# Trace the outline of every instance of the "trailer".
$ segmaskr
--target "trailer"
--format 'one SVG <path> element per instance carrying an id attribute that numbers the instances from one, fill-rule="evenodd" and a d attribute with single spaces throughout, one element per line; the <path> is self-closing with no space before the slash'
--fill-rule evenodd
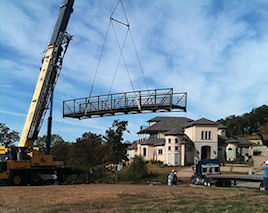
<path id="1" fill-rule="evenodd" d="M 220 167 L 220 163 L 218 160 L 214 159 L 211 159 L 207 160 L 200 160 L 196 166 L 194 173 L 192 177 L 192 184 L 197 185 L 212 186 L 212 185 L 220 187 L 229 187 L 237 185 L 237 181 L 252 182 L 259 182 L 259 188 L 260 190 L 264 190 L 263 182 L 263 178 L 262 175 L 258 175 L 230 174 L 221 174 Z"/>

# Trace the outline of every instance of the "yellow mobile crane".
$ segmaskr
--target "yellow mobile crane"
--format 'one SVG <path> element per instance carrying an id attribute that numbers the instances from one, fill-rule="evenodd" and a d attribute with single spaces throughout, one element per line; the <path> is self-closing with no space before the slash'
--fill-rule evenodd
<path id="1" fill-rule="evenodd" d="M 46 111 L 50 105 L 50 115 L 48 121 L 48 127 L 47 144 L 50 148 L 51 127 L 52 117 L 52 111 L 53 91 L 58 77 L 62 67 L 63 59 L 70 41 L 72 37 L 66 32 L 67 25 L 69 21 L 70 16 L 73 11 L 74 0 L 63 0 L 63 4 L 61 6 L 51 39 L 45 51 L 45 56 L 43 59 L 38 80 L 31 102 L 23 130 L 20 139 L 18 147 L 10 147 L 0 146 L 0 182 L 4 182 L 13 185 L 36 184 L 44 180 L 53 180 L 57 179 L 60 183 L 66 174 L 70 172 L 70 168 L 64 166 L 63 161 L 54 161 L 52 155 L 49 155 L 49 148 L 47 149 L 45 154 L 39 149 L 34 147 L 34 143 L 38 136 Z"/>

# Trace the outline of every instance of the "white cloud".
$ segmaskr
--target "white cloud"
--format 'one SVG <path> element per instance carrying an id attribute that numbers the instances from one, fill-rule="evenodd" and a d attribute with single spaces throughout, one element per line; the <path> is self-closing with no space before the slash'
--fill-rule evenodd
<path id="1" fill-rule="evenodd" d="M 143 1 L 124 1 L 133 35 L 150 88 L 166 87 L 172 87 L 178 91 L 187 91 L 189 103 L 187 115 L 194 119 L 205 117 L 216 120 L 232 114 L 241 114 L 261 105 L 268 103 L 268 64 L 267 60 L 268 56 L 268 30 L 264 26 L 268 25 L 267 1 L 247 1 L 242 4 L 237 1 L 226 1 L 222 2 L 205 0 L 199 1 Z M 12 111 L 21 115 L 26 112 L 35 82 L 33 77 L 38 71 L 43 56 L 39 54 L 45 47 L 54 26 L 59 8 L 55 1 L 35 1 L 17 0 L 11 1 L 3 0 L 0 4 L 1 11 L 0 15 L 2 26 L 0 30 L 1 66 L 1 99 L 5 100 L 0 107 L 1 111 Z M 110 14 L 116 1 L 75 1 L 74 12 L 71 16 L 68 31 L 74 36 L 64 60 L 63 69 L 56 88 L 55 97 L 55 128 L 71 140 L 81 135 L 81 132 L 91 129 L 100 133 L 109 127 L 115 117 L 96 119 L 90 119 L 86 121 L 65 121 L 61 120 L 62 100 L 88 96 L 96 68 Z M 109 91 L 113 74 L 119 55 L 119 51 L 112 31 L 110 31 L 104 53 L 96 80 L 93 94 L 103 94 Z M 136 58 L 131 42 L 128 38 L 124 54 L 136 89 L 146 89 Z M 130 91 L 131 87 L 122 60 L 121 61 L 113 88 L 113 92 Z M 120 119 L 128 119 L 130 128 L 132 133 L 138 132 L 139 125 L 144 125 L 147 120 L 157 114 L 143 115 L 121 116 Z M 185 116 L 181 113 L 171 114 L 166 113 L 158 115 L 170 115 Z M 13 121 L 8 121 L 8 116 L 4 116 L 5 121 L 13 125 Z M 126 137 L 134 139 L 136 135 Z M 120 39 L 124 32 L 119 33 Z M 117 17 L 122 16 L 122 11 Z"/>

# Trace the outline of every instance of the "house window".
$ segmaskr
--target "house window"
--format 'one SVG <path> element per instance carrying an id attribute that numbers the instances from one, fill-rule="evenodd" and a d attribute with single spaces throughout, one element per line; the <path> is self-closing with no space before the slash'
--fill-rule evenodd
<path id="1" fill-rule="evenodd" d="M 146 154 L 146 148 L 143 148 L 143 155 L 145 158 Z"/>
<path id="2" fill-rule="evenodd" d="M 158 149 L 158 155 L 162 155 L 162 149 Z"/>
<path id="3" fill-rule="evenodd" d="M 168 142 L 169 143 L 171 143 L 171 139 L 169 137 Z"/>
<path id="4" fill-rule="evenodd" d="M 171 146 L 168 146 L 168 151 L 171 151 Z"/>
<path id="5" fill-rule="evenodd" d="M 178 139 L 176 137 L 175 139 L 175 143 L 177 144 L 178 143 Z"/>
<path id="6" fill-rule="evenodd" d="M 204 140 L 211 140 L 211 131 L 201 131 L 201 139 Z"/>
<path id="7" fill-rule="evenodd" d="M 175 151 L 178 151 L 178 146 L 175 146 Z"/>

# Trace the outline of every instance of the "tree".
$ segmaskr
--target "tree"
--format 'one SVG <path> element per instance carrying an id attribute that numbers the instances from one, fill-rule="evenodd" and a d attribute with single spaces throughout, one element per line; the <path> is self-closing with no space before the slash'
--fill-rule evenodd
<path id="1" fill-rule="evenodd" d="M 63 162 L 68 163 L 70 150 L 72 145 L 71 143 L 67 142 L 66 143 L 63 139 L 61 140 L 53 141 L 53 147 L 51 149 L 51 153 L 56 159 L 60 161 L 65 161 Z"/>
<path id="2" fill-rule="evenodd" d="M 41 137 L 38 137 L 37 141 L 36 139 L 36 145 L 40 148 L 46 149 L 47 148 L 46 145 L 46 140 L 47 136 L 45 135 Z M 59 142 L 64 142 L 64 140 L 61 136 L 57 134 L 53 134 L 52 136 L 51 134 L 51 148 L 54 147 L 55 144 Z"/>
<path id="3" fill-rule="evenodd" d="M 104 163 L 104 157 L 105 151 L 101 135 L 98 135 L 90 132 L 86 132 L 80 138 L 76 139 L 76 143 L 74 143 L 71 145 L 68 162 L 69 165 L 75 168 L 82 169 L 86 169 L 86 170 L 101 164 Z"/>
<path id="4" fill-rule="evenodd" d="M 248 134 L 253 135 L 251 134 L 256 134 L 260 136 L 262 140 L 264 140 L 260 130 L 262 126 L 266 124 L 268 121 L 268 106 L 264 105 L 258 108 L 255 108 L 248 113 L 246 113 L 241 116 L 237 116 L 233 115 L 226 118 L 218 121 L 219 122 L 227 126 L 228 127 L 228 131 L 230 135 L 235 135 Z"/>
<path id="5" fill-rule="evenodd" d="M 119 163 L 122 159 L 126 159 L 126 148 L 122 142 L 123 140 L 123 136 L 124 132 L 128 132 L 127 127 L 128 123 L 129 122 L 125 121 L 114 120 L 112 127 L 111 127 L 107 130 L 105 135 L 104 138 L 106 141 L 106 146 L 109 151 L 106 154 L 106 160 L 111 163 L 115 163 L 113 164 Z"/>
<path id="6" fill-rule="evenodd" d="M 4 123 L 0 123 L 0 143 L 3 145 L 8 146 L 12 145 L 16 142 L 19 141 L 19 133 L 13 130 L 14 131 L 10 131 L 10 127 L 9 129 Z"/>

